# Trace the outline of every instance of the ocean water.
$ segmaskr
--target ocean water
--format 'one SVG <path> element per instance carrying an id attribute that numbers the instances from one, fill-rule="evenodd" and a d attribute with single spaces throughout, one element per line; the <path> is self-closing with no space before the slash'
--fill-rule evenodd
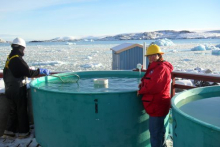
<path id="1" fill-rule="evenodd" d="M 45 42 L 27 43 L 27 47 L 25 50 L 25 54 L 24 59 L 28 64 L 32 68 L 46 68 L 52 71 L 62 72 L 73 71 L 101 70 L 112 70 L 112 52 L 110 48 L 127 42 L 132 43 L 136 43 L 143 44 L 144 41 L 146 44 L 150 44 L 153 40 L 122 40 L 120 41 L 96 41 L 92 42 L 88 41 L 70 42 L 74 44 L 69 45 L 65 42 Z M 163 52 L 165 52 L 164 59 L 172 63 L 175 70 L 181 70 L 183 71 L 192 70 L 196 67 L 213 70 L 212 71 L 217 74 L 220 74 L 220 70 L 219 66 L 220 62 L 220 56 L 216 56 L 212 55 L 210 50 L 208 51 L 191 51 L 190 49 L 201 44 L 208 44 L 215 45 L 220 44 L 220 39 L 181 39 L 177 40 L 171 40 L 176 44 L 173 46 L 169 46 L 161 47 Z M 11 51 L 10 44 L 4 43 L 0 43 L 0 69 L 1 71 L 4 67 L 7 56 Z"/>

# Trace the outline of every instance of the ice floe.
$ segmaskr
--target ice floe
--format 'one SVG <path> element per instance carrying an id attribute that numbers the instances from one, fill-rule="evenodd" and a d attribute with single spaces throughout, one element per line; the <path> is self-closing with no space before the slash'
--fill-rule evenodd
<path id="1" fill-rule="evenodd" d="M 32 65 L 33 66 L 48 65 L 49 65 L 53 66 L 59 64 L 65 64 L 65 62 L 59 61 L 45 61 L 43 62 L 33 62 Z"/>
<path id="2" fill-rule="evenodd" d="M 80 65 L 80 67 L 85 68 L 90 68 L 97 67 L 101 67 L 103 65 L 100 63 L 87 63 L 89 64 Z"/>

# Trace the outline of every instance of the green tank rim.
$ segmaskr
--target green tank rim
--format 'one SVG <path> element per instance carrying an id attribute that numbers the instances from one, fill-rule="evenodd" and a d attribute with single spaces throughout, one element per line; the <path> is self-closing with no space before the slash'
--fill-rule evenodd
<path id="1" fill-rule="evenodd" d="M 208 86 L 206 87 L 196 88 L 181 92 L 182 93 L 177 94 L 171 99 L 171 103 L 172 109 L 175 109 L 176 113 L 180 114 L 181 115 L 187 119 L 192 121 L 199 125 L 202 125 L 208 128 L 218 131 L 220 131 L 220 127 L 215 126 L 208 123 L 204 122 L 189 115 L 185 113 L 178 108 L 181 107 L 176 105 L 180 102 L 182 101 L 180 100 L 185 100 L 189 97 L 194 95 L 210 93 L 214 93 L 218 92 L 220 95 L 220 86 Z M 189 102 L 193 102 L 191 101 L 189 101 L 184 104 L 187 104 Z M 197 99 L 193 100 L 194 101 Z M 207 96 L 206 98 L 208 98 Z"/>

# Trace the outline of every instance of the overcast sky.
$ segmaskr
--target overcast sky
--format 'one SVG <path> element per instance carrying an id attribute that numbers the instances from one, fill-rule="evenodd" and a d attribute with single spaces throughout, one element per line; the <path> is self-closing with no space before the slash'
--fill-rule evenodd
<path id="1" fill-rule="evenodd" d="M 21 37 L 27 40 L 39 40 L 50 39 L 58 37 L 71 36 L 78 38 L 86 36 L 92 36 L 115 35 L 123 33 L 128 33 L 145 32 L 161 30 L 220 30 L 220 0 L 139 0 L 34 0 L 36 1 L 28 0 L 1 0 L 0 7 L 0 39 L 11 41 L 16 37 Z"/>

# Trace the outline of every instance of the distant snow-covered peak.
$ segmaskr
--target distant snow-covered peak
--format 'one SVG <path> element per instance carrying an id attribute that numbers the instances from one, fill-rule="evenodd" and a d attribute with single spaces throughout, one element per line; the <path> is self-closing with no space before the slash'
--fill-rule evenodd
<path id="1" fill-rule="evenodd" d="M 76 37 L 70 36 L 67 36 L 63 37 L 57 37 L 51 40 L 56 41 L 67 41 L 76 40 Z"/>
<path id="2" fill-rule="evenodd" d="M 192 31 L 184 30 L 180 31 L 168 30 L 161 30 L 159 31 L 148 32 L 138 33 L 133 33 L 121 34 L 113 36 L 108 36 L 104 38 L 99 39 L 102 40 L 140 40 L 163 39 L 165 38 L 170 39 L 198 39 L 215 38 L 220 38 L 220 30 L 198 31 Z"/>
<path id="3" fill-rule="evenodd" d="M 0 38 L 0 43 L 6 43 L 6 41 Z"/>
<path id="4" fill-rule="evenodd" d="M 102 37 L 90 36 L 86 36 L 81 38 L 82 39 L 96 39 L 103 38 L 103 35 Z M 104 37 L 106 37 L 105 35 Z"/>
<path id="5" fill-rule="evenodd" d="M 71 36 L 66 36 L 68 37 L 63 37 L 63 40 L 72 40 L 77 39 L 75 37 Z"/>
<path id="6" fill-rule="evenodd" d="M 220 38 L 220 30 L 205 30 L 193 31 L 183 30 L 179 31 L 171 30 L 162 30 L 158 31 L 154 31 L 150 32 L 129 33 L 119 34 L 112 36 L 98 36 L 100 37 L 91 36 L 83 37 L 79 38 L 71 36 L 62 37 L 58 37 L 50 40 L 45 40 L 54 42 L 59 41 L 76 41 L 80 40 L 87 41 L 105 41 L 124 40 L 154 40 L 167 38 L 168 39 L 197 39 L 216 38 Z"/>

